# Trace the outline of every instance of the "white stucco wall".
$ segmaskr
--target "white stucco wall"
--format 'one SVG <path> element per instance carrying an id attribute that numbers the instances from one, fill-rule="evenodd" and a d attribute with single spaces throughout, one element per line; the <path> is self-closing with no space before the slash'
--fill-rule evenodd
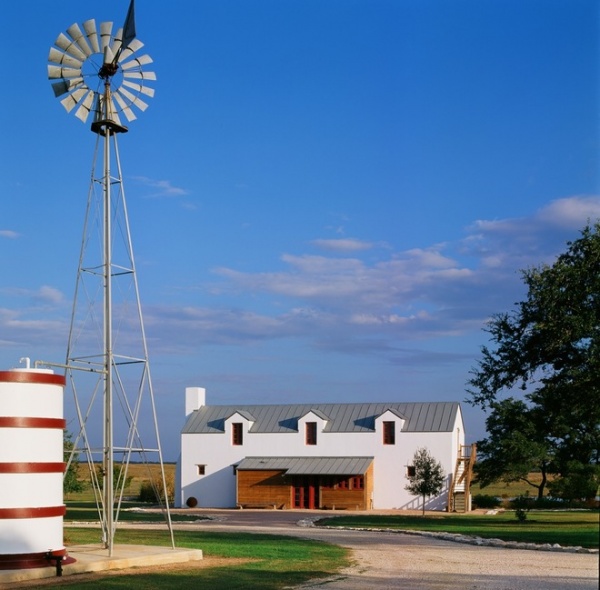
<path id="1" fill-rule="evenodd" d="M 453 432 L 413 433 L 400 431 L 403 421 L 392 413 L 386 413 L 376 421 L 376 432 L 355 433 L 328 433 L 322 431 L 325 422 L 312 414 L 300 420 L 298 432 L 282 434 L 254 434 L 247 431 L 252 425 L 238 414 L 226 420 L 224 433 L 206 434 L 183 434 L 181 442 L 181 462 L 178 469 L 180 479 L 179 496 L 176 500 L 176 506 L 184 506 L 189 497 L 196 497 L 199 507 L 235 507 L 236 480 L 232 466 L 246 457 L 259 456 L 292 456 L 323 457 L 374 456 L 374 484 L 373 509 L 420 507 L 420 499 L 410 495 L 404 488 L 407 483 L 406 474 L 407 466 L 412 464 L 412 459 L 417 448 L 424 447 L 442 464 L 448 480 L 454 469 L 460 446 L 464 444 L 464 432 L 461 414 L 459 409 Z M 396 422 L 396 441 L 394 445 L 383 445 L 383 420 Z M 317 421 L 317 445 L 305 445 L 305 421 Z M 244 424 L 243 446 L 232 445 L 232 425 L 235 421 Z M 444 509 L 447 502 L 447 488 L 438 499 L 434 499 L 426 506 L 430 509 Z M 205 475 L 198 475 L 198 465 L 205 465 Z"/>

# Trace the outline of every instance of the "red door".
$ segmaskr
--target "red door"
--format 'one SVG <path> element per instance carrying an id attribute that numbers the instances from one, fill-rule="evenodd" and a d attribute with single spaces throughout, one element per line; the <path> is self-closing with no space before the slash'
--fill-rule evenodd
<path id="1" fill-rule="evenodd" d="M 315 509 L 317 502 L 317 486 L 313 478 L 298 477 L 294 482 L 292 491 L 293 497 L 293 508 L 304 509 Z"/>

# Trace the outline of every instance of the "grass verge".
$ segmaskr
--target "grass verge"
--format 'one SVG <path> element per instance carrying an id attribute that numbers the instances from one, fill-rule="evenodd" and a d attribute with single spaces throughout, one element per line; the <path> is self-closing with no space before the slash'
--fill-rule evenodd
<path id="1" fill-rule="evenodd" d="M 178 547 L 202 549 L 205 556 L 248 560 L 231 567 L 192 569 L 183 565 L 175 571 L 98 577 L 91 581 L 77 582 L 76 577 L 63 577 L 61 584 L 67 583 L 70 589 L 90 589 L 115 590 L 123 588 L 130 590 L 166 590 L 197 587 L 232 590 L 249 590 L 259 588 L 263 590 L 278 590 L 334 574 L 349 564 L 349 550 L 323 542 L 276 535 L 183 531 L 176 531 L 176 542 Z M 167 531 L 142 531 L 125 529 L 118 531 L 115 540 L 116 544 L 170 545 Z M 66 529 L 67 546 L 98 543 L 98 529 Z"/>
<path id="2" fill-rule="evenodd" d="M 144 522 L 153 523 L 166 522 L 166 518 L 160 511 L 152 510 L 145 511 L 144 506 L 138 502 L 123 502 L 119 515 L 119 522 Z M 94 502 L 83 501 L 79 502 L 66 501 L 66 509 L 65 521 L 92 522 L 99 522 L 99 518 L 98 511 Z M 191 522 L 204 519 L 206 518 L 198 515 L 190 515 L 175 513 L 170 515 L 173 522 Z"/>
<path id="3" fill-rule="evenodd" d="M 318 524 L 329 526 L 342 526 L 362 528 L 383 528 L 445 532 L 528 543 L 549 544 L 557 543 L 563 546 L 579 546 L 589 548 L 599 548 L 599 511 L 540 511 L 530 512 L 526 521 L 522 524 L 516 520 L 514 510 L 492 515 L 466 515 L 440 514 L 421 516 L 395 515 L 371 515 L 344 516 L 321 519 Z"/>

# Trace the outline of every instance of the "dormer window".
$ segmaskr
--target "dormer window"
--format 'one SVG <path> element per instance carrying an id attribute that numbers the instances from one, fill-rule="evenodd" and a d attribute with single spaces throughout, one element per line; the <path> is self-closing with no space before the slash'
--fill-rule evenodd
<path id="1" fill-rule="evenodd" d="M 305 441 L 306 445 L 317 445 L 317 422 L 306 422 L 305 427 Z"/>
<path id="2" fill-rule="evenodd" d="M 232 445 L 239 446 L 243 445 L 243 423 L 232 423 Z"/>
<path id="3" fill-rule="evenodd" d="M 395 445 L 395 422 L 391 421 L 383 421 L 383 445 Z"/>

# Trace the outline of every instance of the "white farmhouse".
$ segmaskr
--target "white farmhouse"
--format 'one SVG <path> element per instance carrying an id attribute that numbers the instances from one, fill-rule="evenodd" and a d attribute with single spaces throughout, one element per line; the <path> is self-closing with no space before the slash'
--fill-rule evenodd
<path id="1" fill-rule="evenodd" d="M 206 405 L 204 388 L 186 388 L 186 421 L 181 434 L 181 453 L 177 468 L 176 506 L 224 508 L 243 507 L 358 509 L 417 508 L 420 501 L 405 490 L 414 452 L 423 446 L 443 465 L 447 478 L 446 487 L 439 496 L 428 500 L 427 509 L 468 511 L 470 474 L 475 450 L 465 446 L 465 434 L 460 404 L 452 402 L 253 405 Z"/>

